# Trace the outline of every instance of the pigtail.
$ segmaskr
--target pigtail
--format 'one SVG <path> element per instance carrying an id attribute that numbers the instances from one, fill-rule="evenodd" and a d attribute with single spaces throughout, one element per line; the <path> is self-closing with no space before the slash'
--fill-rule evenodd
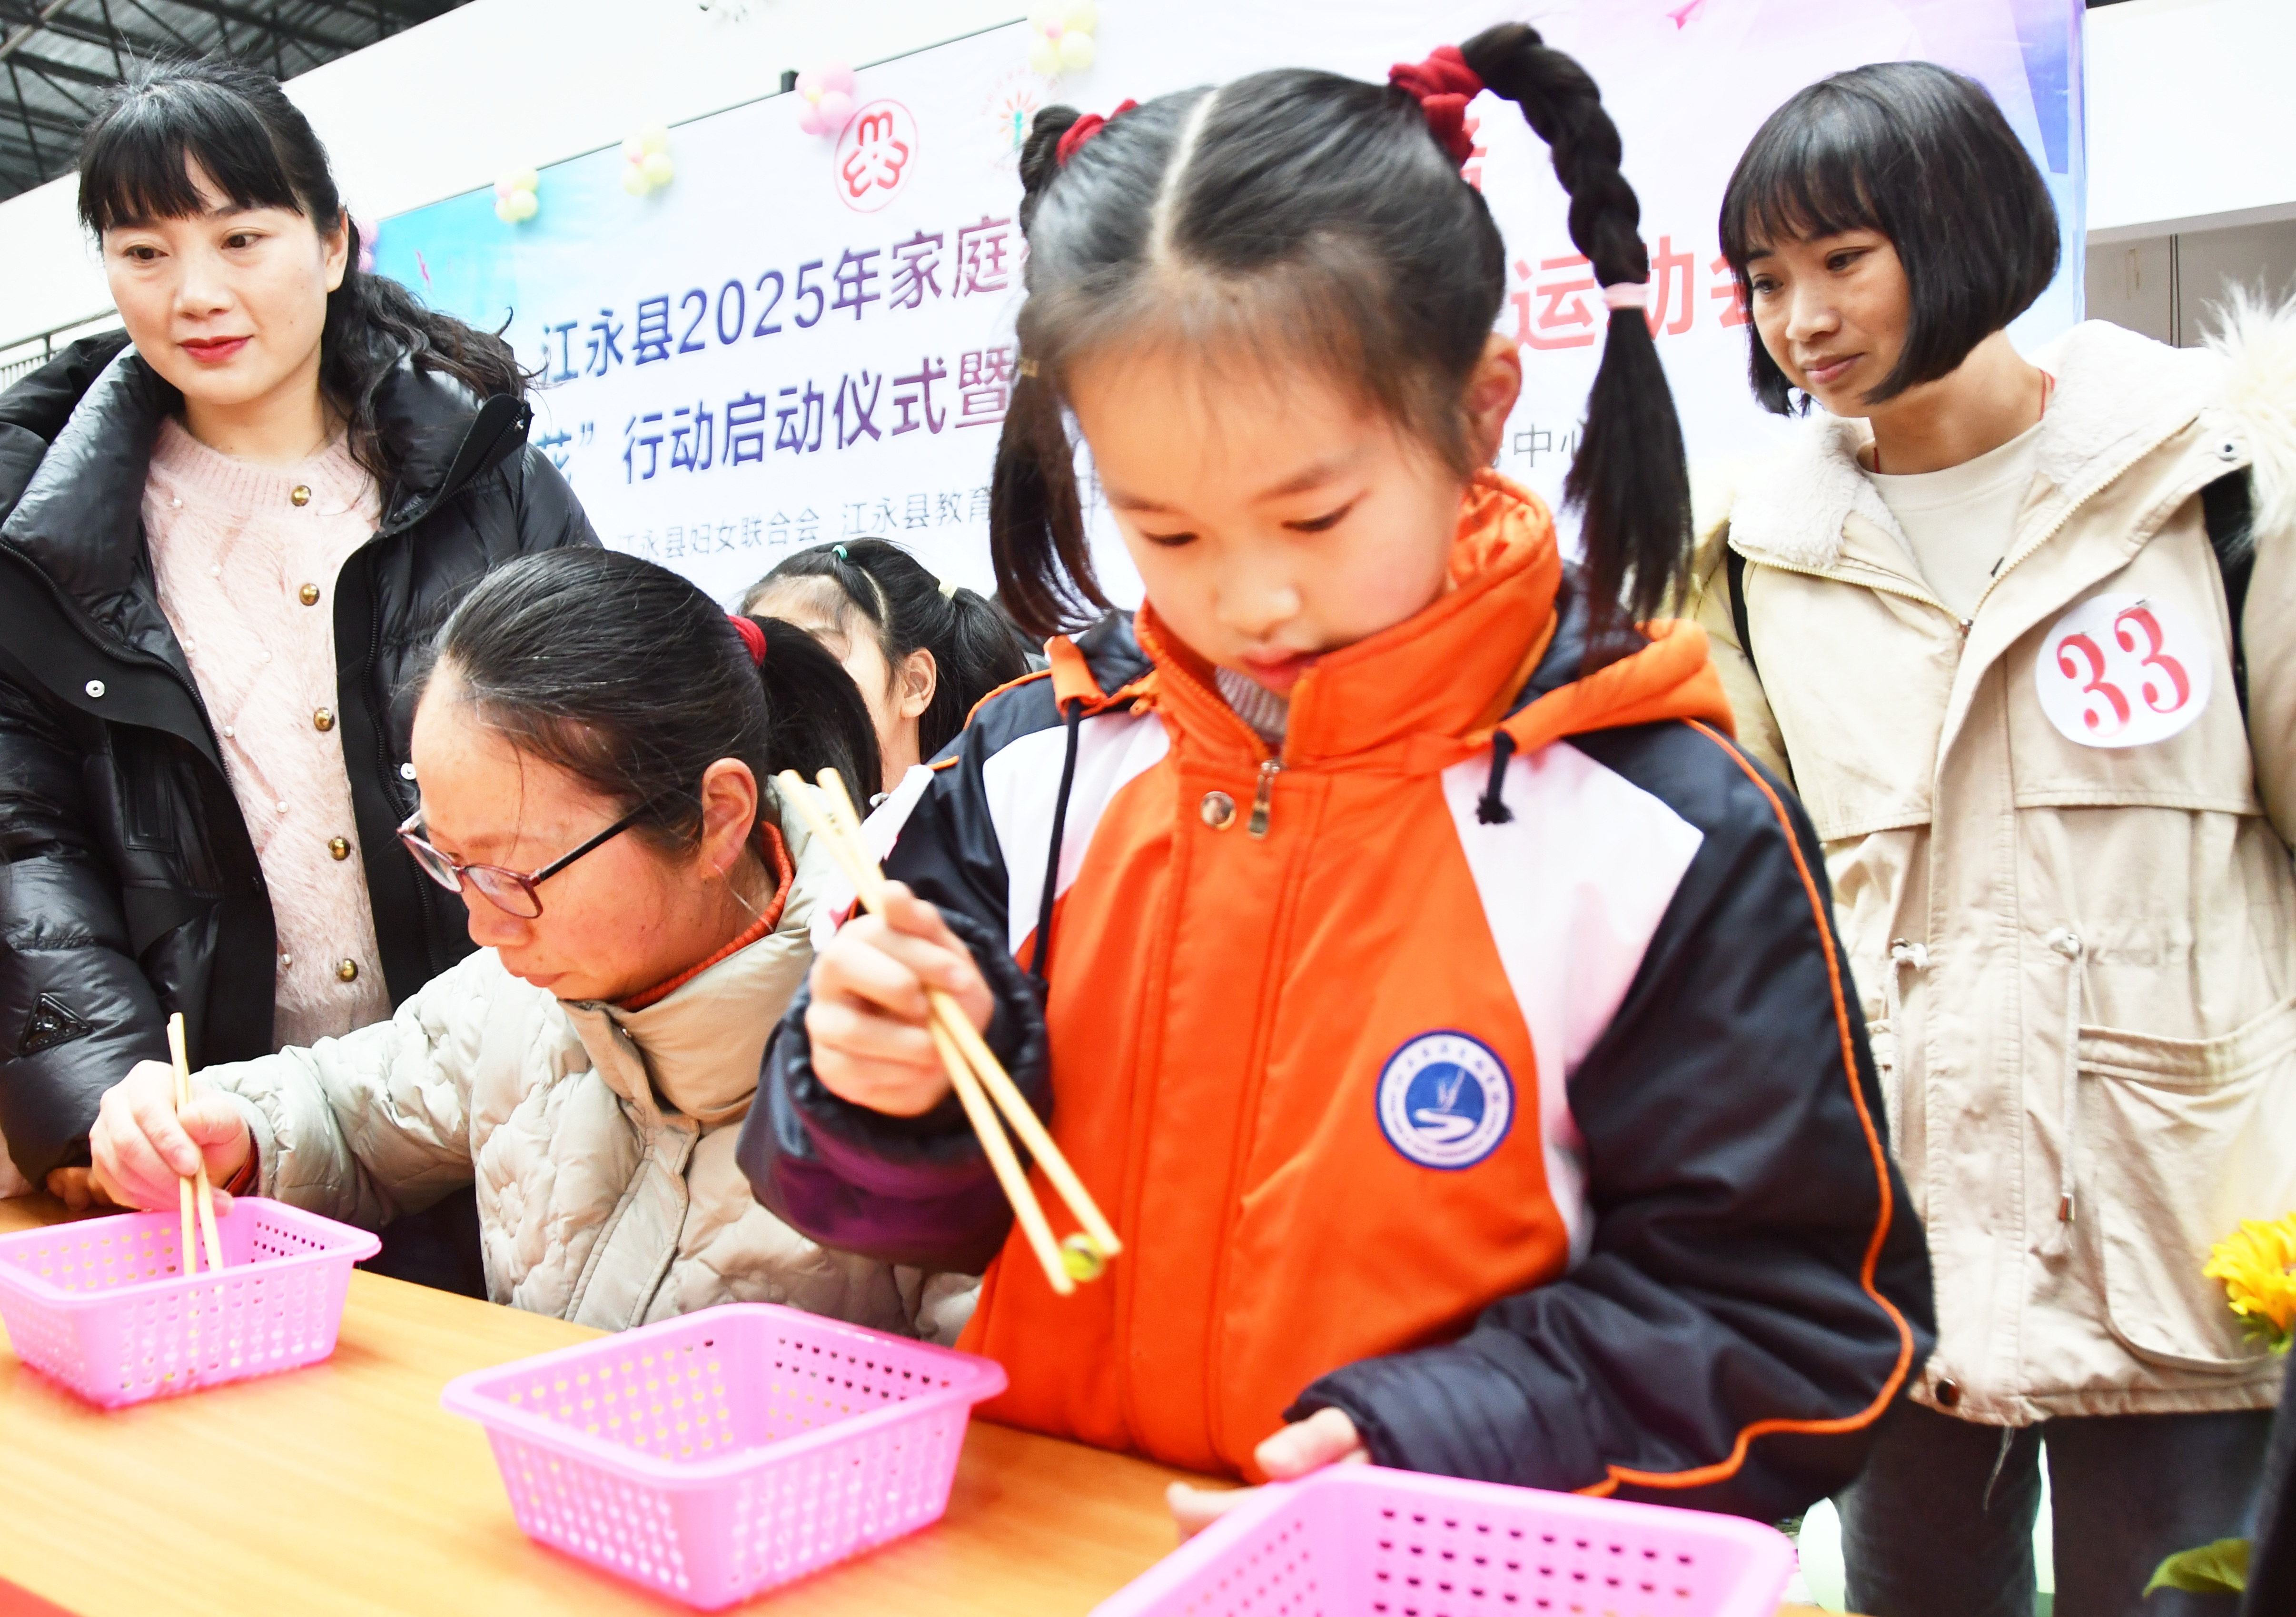
<path id="1" fill-rule="evenodd" d="M 857 800 L 865 804 L 883 790 L 877 739 L 869 711 L 856 684 L 840 663 L 808 632 L 775 617 L 750 618 L 764 631 L 766 653 L 757 665 L 767 706 L 766 754 L 769 774 L 792 768 L 809 782 L 824 767 L 835 767 Z"/>
<path id="2" fill-rule="evenodd" d="M 996 603 L 970 589 L 959 587 L 948 592 L 941 603 L 944 617 L 934 637 L 938 679 L 932 702 L 919 719 L 919 753 L 924 759 L 932 759 L 963 730 L 975 704 L 990 692 L 1030 672 L 1029 644 Z"/>
<path id="3" fill-rule="evenodd" d="M 1032 223 L 1039 199 L 1061 167 L 1058 152 L 1061 140 L 1082 115 L 1078 109 L 1062 103 L 1041 108 L 1034 116 L 1019 159 L 1019 173 L 1025 189 L 1018 217 L 1024 234 Z"/>
<path id="4" fill-rule="evenodd" d="M 1062 406 L 1054 390 L 1043 378 L 1024 373 L 1016 378 L 997 449 L 991 487 L 990 548 L 1001 602 L 1024 633 L 1045 639 L 1086 625 L 1110 605 L 1094 574 Z"/>
<path id="5" fill-rule="evenodd" d="M 1692 546 L 1689 480 L 1680 423 L 1644 312 L 1633 307 L 1612 308 L 1578 450 L 1565 480 L 1565 500 L 1581 511 L 1584 563 L 1589 600 L 1599 618 L 1622 607 L 1635 621 L 1658 617 L 1686 582 Z M 1639 236 L 1639 201 L 1620 172 L 1621 141 L 1593 80 L 1573 58 L 1546 46 L 1534 29 L 1503 23 L 1463 44 L 1460 53 L 1490 91 L 1514 102 L 1550 150 L 1554 170 L 1570 196 L 1569 233 L 1604 287 L 1647 282 L 1648 251 Z"/>
<path id="6" fill-rule="evenodd" d="M 1023 308 L 1020 362 L 996 453 L 991 488 L 990 536 L 992 558 L 1002 603 L 1022 631 L 1040 639 L 1082 627 L 1110 607 L 1093 570 L 1074 471 L 1074 453 L 1058 391 L 1040 372 L 1028 343 L 1028 311 Z M 1037 111 L 1019 160 L 1024 192 L 1018 216 L 1025 234 L 1032 225 L 1046 190 L 1060 171 L 1059 142 L 1081 115 L 1072 107 L 1054 104 Z"/>

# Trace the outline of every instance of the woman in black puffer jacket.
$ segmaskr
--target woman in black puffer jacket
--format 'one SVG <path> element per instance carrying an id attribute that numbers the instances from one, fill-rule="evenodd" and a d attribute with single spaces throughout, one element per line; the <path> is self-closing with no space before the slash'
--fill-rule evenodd
<path id="1" fill-rule="evenodd" d="M 226 63 L 165 64 L 137 77 L 89 128 L 81 165 L 80 212 L 99 240 L 127 333 L 82 341 L 0 397 L 0 1136 L 26 1180 L 84 1202 L 87 1136 L 100 1095 L 139 1060 L 165 1059 L 168 1014 L 184 1013 L 194 1067 L 266 1055 L 292 1032 L 340 1031 L 381 1014 L 472 948 L 461 904 L 424 881 L 393 834 L 414 806 L 405 677 L 463 593 L 490 568 L 520 554 L 597 541 L 569 488 L 526 437 L 525 381 L 505 343 L 424 308 L 396 283 L 359 271 L 357 238 L 310 127 L 268 78 Z M 250 821 L 275 774 L 310 776 L 316 758 L 327 777 L 302 818 Z M 368 945 L 292 958 L 308 892 Z M 317 704 L 289 723 L 265 694 L 284 679 Z M 476 1277 L 433 1262 L 409 1276 L 466 1285 Z M 432 1252 L 438 1244 L 387 1237 L 386 1254 Z M 468 1227 L 466 1210 L 448 1206 L 430 1219 Z M 340 499 L 308 467 L 340 472 Z"/>

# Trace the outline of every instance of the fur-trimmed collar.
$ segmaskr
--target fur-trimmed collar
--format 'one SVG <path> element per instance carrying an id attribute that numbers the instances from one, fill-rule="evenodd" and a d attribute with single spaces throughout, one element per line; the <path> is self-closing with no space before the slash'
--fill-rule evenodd
<path id="1" fill-rule="evenodd" d="M 2061 489 L 2083 491 L 2101 486 L 2204 412 L 2215 412 L 2253 465 L 2256 529 L 2266 533 L 2296 528 L 2296 302 L 2271 305 L 2235 291 L 2205 349 L 2176 349 L 2103 321 L 2084 322 L 2031 357 L 2057 380 L 2035 452 L 2038 473 Z M 1811 570 L 1829 570 L 1841 555 L 1844 523 L 1853 515 L 1897 538 L 1898 527 L 1856 457 L 1871 436 L 1865 423 L 1815 411 L 1782 456 L 1751 474 L 1739 488 L 1728 516 L 1731 546 L 1750 557 Z"/>

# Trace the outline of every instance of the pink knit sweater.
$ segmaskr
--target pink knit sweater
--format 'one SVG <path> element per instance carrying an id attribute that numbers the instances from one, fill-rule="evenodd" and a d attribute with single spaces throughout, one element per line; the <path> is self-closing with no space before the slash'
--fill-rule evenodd
<path id="1" fill-rule="evenodd" d="M 287 468 L 250 464 L 201 445 L 173 417 L 165 422 L 150 467 L 142 513 L 162 607 L 183 645 L 217 735 L 269 891 L 277 932 L 275 1044 L 305 1046 L 386 1018 L 391 1010 L 380 964 L 338 724 L 332 594 L 340 565 L 373 534 L 380 504 L 375 485 L 340 440 L 310 460 Z"/>

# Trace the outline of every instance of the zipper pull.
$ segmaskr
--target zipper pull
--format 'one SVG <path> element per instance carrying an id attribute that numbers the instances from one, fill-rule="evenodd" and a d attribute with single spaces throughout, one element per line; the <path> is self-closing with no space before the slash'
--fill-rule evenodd
<path id="1" fill-rule="evenodd" d="M 1247 827 L 1248 834 L 1254 839 L 1264 839 L 1268 832 L 1275 776 L 1285 767 L 1280 759 L 1270 758 L 1260 764 L 1255 797 Z"/>

